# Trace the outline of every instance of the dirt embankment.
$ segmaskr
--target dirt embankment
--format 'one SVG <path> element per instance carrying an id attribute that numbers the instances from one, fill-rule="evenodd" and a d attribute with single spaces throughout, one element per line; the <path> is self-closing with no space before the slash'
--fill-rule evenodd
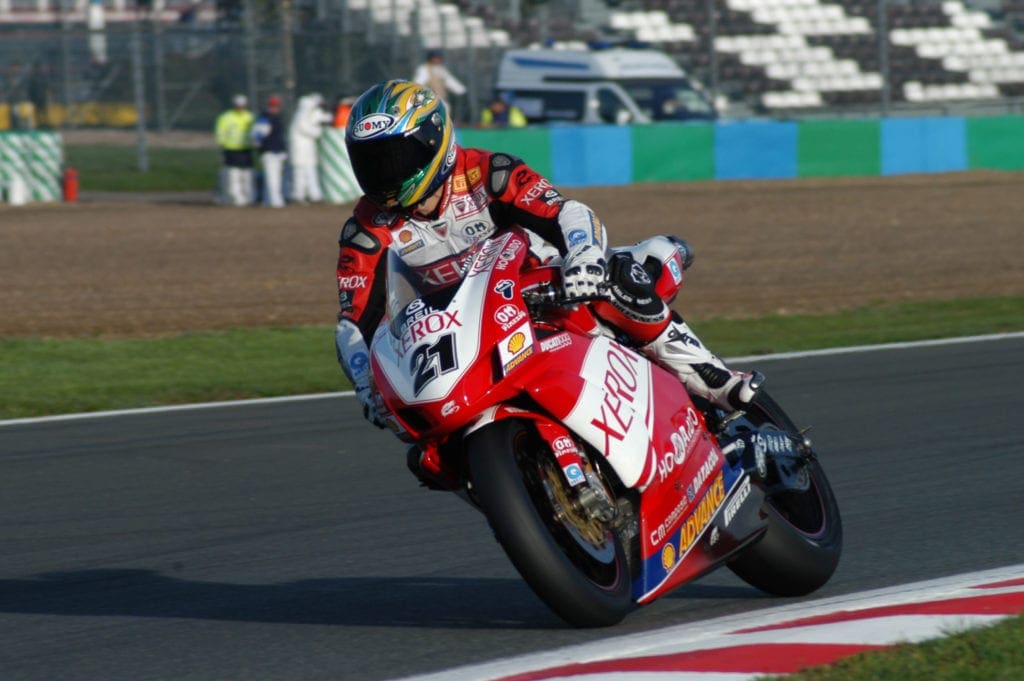
<path id="1" fill-rule="evenodd" d="M 820 312 L 876 302 L 1024 294 L 1024 173 L 967 173 L 891 178 L 635 185 L 631 187 L 568 189 L 565 193 L 589 203 L 607 223 L 613 244 L 623 244 L 661 233 L 677 234 L 692 242 L 698 258 L 676 307 L 689 316 L 743 316 L 770 313 Z M 337 234 L 350 206 L 295 206 L 280 210 L 223 207 L 167 202 L 85 202 L 59 205 L 0 206 L 0 336 L 134 336 L 248 325 L 332 324 L 336 310 L 334 274 Z"/>

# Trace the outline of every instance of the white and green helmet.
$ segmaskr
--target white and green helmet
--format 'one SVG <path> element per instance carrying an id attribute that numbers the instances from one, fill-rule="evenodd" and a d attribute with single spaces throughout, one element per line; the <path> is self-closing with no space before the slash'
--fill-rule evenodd
<path id="1" fill-rule="evenodd" d="M 444 102 L 429 88 L 409 81 L 391 80 L 374 85 L 362 94 L 353 106 L 346 128 L 345 138 L 353 169 L 360 186 L 368 198 L 384 208 L 410 208 L 430 195 L 450 176 L 455 164 L 455 137 Z"/>

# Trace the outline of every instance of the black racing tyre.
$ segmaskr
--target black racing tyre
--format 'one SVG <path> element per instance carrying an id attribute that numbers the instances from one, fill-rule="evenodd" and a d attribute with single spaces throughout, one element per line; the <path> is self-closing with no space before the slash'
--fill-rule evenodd
<path id="1" fill-rule="evenodd" d="M 761 510 L 767 517 L 767 530 L 761 539 L 728 564 L 729 568 L 747 583 L 770 594 L 781 596 L 802 596 L 817 590 L 828 581 L 838 565 L 842 549 L 842 522 L 836 499 L 817 457 L 813 457 L 806 463 L 811 486 L 804 492 L 785 491 L 767 498 Z M 797 435 L 797 427 L 768 394 L 761 390 L 748 412 L 749 421 L 758 426 L 773 424 L 781 430 Z"/>
<path id="2" fill-rule="evenodd" d="M 559 490 L 562 474 L 546 446 L 527 423 L 515 420 L 502 420 L 485 427 L 467 438 L 467 454 L 474 495 L 484 511 L 497 539 L 520 574 L 538 596 L 565 621 L 576 627 L 597 627 L 615 625 L 633 608 L 629 571 L 625 552 L 618 537 L 606 526 L 583 516 L 569 502 L 569 488 L 564 484 Z"/>

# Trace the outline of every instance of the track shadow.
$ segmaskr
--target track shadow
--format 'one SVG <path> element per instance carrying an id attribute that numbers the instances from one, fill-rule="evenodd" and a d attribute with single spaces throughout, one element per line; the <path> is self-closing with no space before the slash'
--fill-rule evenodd
<path id="1" fill-rule="evenodd" d="M 547 609 L 520 579 L 402 578 L 349 578 L 306 580 L 276 584 L 233 584 L 179 579 L 148 570 L 85 570 L 44 574 L 28 579 L 0 580 L 0 613 L 177 618 L 251 622 L 356 626 L 424 627 L 459 629 L 497 629 L 566 628 L 565 624 Z"/>
<path id="2" fill-rule="evenodd" d="M 739 600 L 752 601 L 762 599 L 773 599 L 775 598 L 753 587 L 742 585 L 719 585 L 692 583 L 677 589 L 662 597 L 662 599 L 705 600 Z"/>

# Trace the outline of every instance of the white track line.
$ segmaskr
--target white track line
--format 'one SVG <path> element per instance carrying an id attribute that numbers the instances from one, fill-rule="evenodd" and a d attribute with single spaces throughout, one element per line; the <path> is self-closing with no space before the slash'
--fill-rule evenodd
<path id="1" fill-rule="evenodd" d="M 258 405 L 353 396 L 353 391 L 336 392 L 239 400 L 197 403 L 154 407 L 79 413 L 0 420 L 0 427 L 119 416 L 146 414 L 239 406 Z M 1024 338 L 1024 332 L 1005 333 L 919 341 L 845 347 L 817 350 L 735 357 L 727 358 L 728 363 L 743 363 L 806 358 L 878 351 L 908 349 Z"/>
<path id="2" fill-rule="evenodd" d="M 975 586 L 1024 577 L 1024 564 L 758 610 L 623 636 L 607 638 L 577 645 L 415 676 L 403 677 L 403 681 L 482 681 L 572 664 L 643 657 L 756 643 L 800 641 L 849 643 L 860 637 L 862 643 L 889 645 L 899 641 L 919 641 L 999 620 L 1003 617 L 968 615 L 942 616 L 908 616 L 868 618 L 861 621 L 810 626 L 788 626 L 782 629 L 744 633 L 744 630 L 781 624 L 834 613 L 990 594 L 994 592 L 1019 592 L 1020 585 L 999 589 L 978 590 Z M 603 681 L 642 678 L 652 681 L 659 679 L 750 679 L 758 674 L 687 673 L 663 674 L 621 672 L 616 675 L 590 674 L 568 677 L 573 681 L 592 679 Z M 886 622 L 899 624 L 897 628 L 880 631 Z"/>

